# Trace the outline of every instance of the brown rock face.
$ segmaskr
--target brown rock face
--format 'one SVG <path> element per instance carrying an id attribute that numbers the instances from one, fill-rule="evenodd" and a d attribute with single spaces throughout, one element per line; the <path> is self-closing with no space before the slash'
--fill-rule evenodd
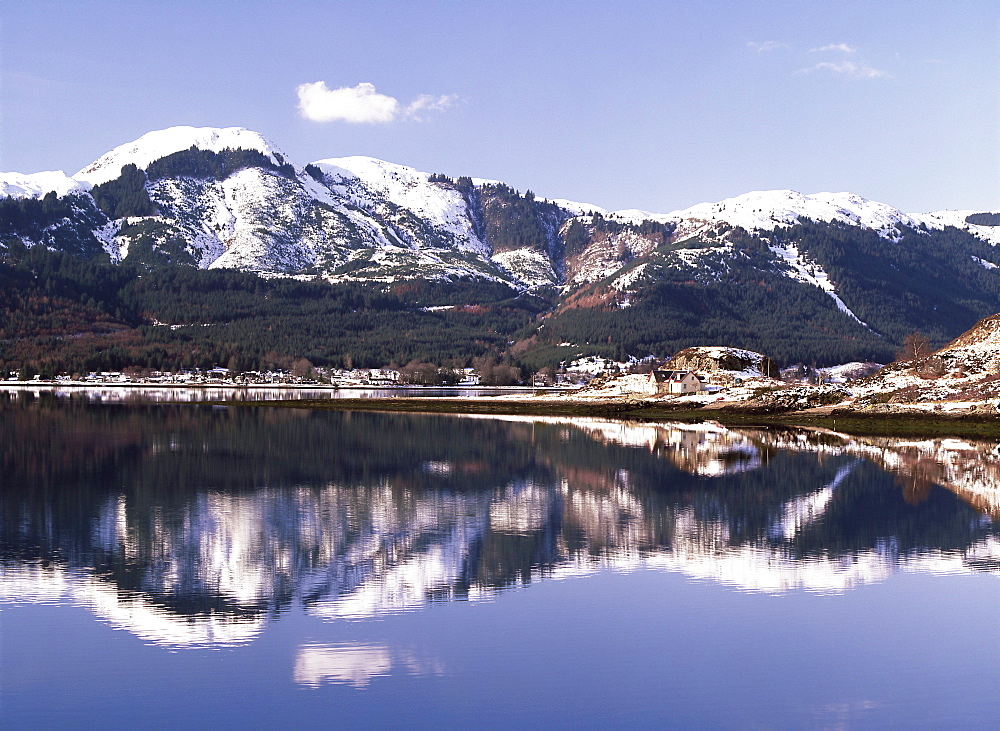
<path id="1" fill-rule="evenodd" d="M 971 374 L 985 373 L 990 374 L 1000 374 L 1000 314 L 994 314 L 981 320 L 969 330 L 935 353 L 916 362 L 917 371 L 926 371 L 929 365 L 932 369 L 936 365 L 940 365 L 944 370 L 961 371 Z"/>
<path id="2" fill-rule="evenodd" d="M 754 352 L 735 349 L 690 347 L 676 354 L 666 365 L 666 369 L 689 370 L 700 372 L 727 371 L 743 371 L 757 367 L 763 375 L 773 378 L 780 378 L 780 371 L 770 358 Z"/>
<path id="3" fill-rule="evenodd" d="M 953 341 L 942 348 L 941 351 L 953 350 L 965 346 L 971 346 L 983 343 L 995 343 L 1000 345 L 1000 314 L 995 314 L 984 318 L 978 322 L 971 328 Z"/>

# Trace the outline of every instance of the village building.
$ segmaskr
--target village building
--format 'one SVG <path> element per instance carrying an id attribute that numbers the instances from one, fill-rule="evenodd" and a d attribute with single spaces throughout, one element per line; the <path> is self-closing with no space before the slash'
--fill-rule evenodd
<path id="1" fill-rule="evenodd" d="M 649 373 L 648 384 L 648 389 L 651 394 L 672 394 L 676 395 L 699 392 L 704 389 L 701 379 L 693 372 L 689 370 L 654 370 Z"/>
<path id="2" fill-rule="evenodd" d="M 400 374 L 398 371 L 389 369 L 370 369 L 363 378 L 363 382 L 370 385 L 376 385 L 389 386 L 398 385 L 400 378 Z"/>

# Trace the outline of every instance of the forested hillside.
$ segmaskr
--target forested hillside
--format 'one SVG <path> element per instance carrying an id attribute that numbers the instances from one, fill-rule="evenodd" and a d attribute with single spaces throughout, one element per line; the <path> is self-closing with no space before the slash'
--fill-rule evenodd
<path id="1" fill-rule="evenodd" d="M 740 229 L 727 230 L 722 242 L 709 237 L 661 246 L 610 277 L 577 290 L 565 297 L 536 336 L 531 361 L 538 363 L 583 347 L 610 357 L 639 353 L 673 353 L 691 345 L 725 345 L 763 352 L 783 364 L 798 362 L 828 364 L 860 360 L 890 362 L 906 334 L 920 330 L 938 347 L 957 335 L 960 323 L 971 323 L 1000 309 L 1000 277 L 991 261 L 1000 258 L 993 247 L 952 227 L 936 232 L 907 229 L 896 243 L 887 242 L 874 232 L 844 225 L 804 223 L 753 236 Z M 796 246 L 806 266 L 826 271 L 846 308 L 837 307 L 827 291 L 790 276 L 788 266 L 773 250 Z"/>
<path id="2" fill-rule="evenodd" d="M 746 236 L 736 243 L 738 257 L 706 247 L 698 258 L 698 267 L 680 266 L 675 251 L 668 245 L 634 261 L 628 271 L 582 288 L 565 299 L 538 332 L 535 352 L 525 356 L 538 365 L 557 356 L 577 351 L 582 347 L 616 359 L 635 353 L 672 354 L 694 345 L 723 345 L 763 352 L 781 364 L 800 362 L 837 363 L 858 360 L 887 361 L 898 348 L 834 307 L 825 293 L 816 287 L 808 287 L 784 275 L 761 240 Z M 619 289 L 614 285 L 630 272 L 640 273 L 630 290 Z"/>
<path id="3" fill-rule="evenodd" d="M 460 281 L 446 288 L 433 283 L 402 284 L 389 291 L 373 285 L 270 279 L 239 271 L 167 267 L 144 273 L 36 248 L 15 265 L 0 264 L 0 370 L 19 371 L 27 365 L 33 373 L 79 373 L 135 367 L 168 370 L 221 366 L 243 371 L 288 367 L 302 357 L 317 366 L 360 367 L 402 366 L 414 360 L 465 367 L 478 357 L 502 358 L 510 335 L 529 324 L 546 303 L 495 285 Z M 423 308 L 453 301 L 483 303 L 430 310 Z"/>

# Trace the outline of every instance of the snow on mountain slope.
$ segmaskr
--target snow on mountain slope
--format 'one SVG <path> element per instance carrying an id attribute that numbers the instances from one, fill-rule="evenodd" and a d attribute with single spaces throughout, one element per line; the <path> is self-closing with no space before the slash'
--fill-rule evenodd
<path id="1" fill-rule="evenodd" d="M 250 167 L 240 170 L 221 181 L 184 178 L 158 180 L 149 184 L 150 195 L 164 216 L 185 230 L 189 253 L 197 259 L 201 268 L 232 268 L 275 273 L 288 273 L 314 267 L 321 273 L 330 273 L 356 258 L 359 252 L 399 247 L 399 241 L 382 219 L 339 197 L 304 173 L 293 180 L 269 170 Z"/>
<path id="2" fill-rule="evenodd" d="M 642 278 L 654 277 L 665 268 L 690 268 L 695 281 L 711 274 L 709 264 L 721 271 L 735 254 L 721 223 L 764 234 L 800 221 L 837 222 L 873 230 L 888 241 L 899 241 L 902 227 L 938 229 L 953 225 L 994 244 L 1000 244 L 1000 228 L 966 224 L 967 211 L 955 211 L 913 215 L 850 193 L 802 194 L 787 190 L 754 192 L 665 214 L 630 209 L 613 212 L 588 204 L 553 198 L 538 198 L 558 205 L 559 212 L 540 213 L 538 222 L 546 231 L 546 245 L 505 251 L 520 242 L 502 241 L 493 252 L 487 226 L 515 226 L 510 203 L 485 190 L 458 190 L 450 182 L 432 182 L 428 173 L 362 156 L 327 158 L 314 163 L 317 169 L 290 171 L 287 158 L 261 134 L 243 128 L 175 127 L 149 133 L 106 154 L 71 178 L 62 173 L 0 174 L 0 196 L 39 197 L 52 189 L 61 197 L 115 179 L 129 162 L 144 170 L 155 160 L 193 147 L 208 151 L 242 149 L 260 152 L 283 169 L 245 168 L 220 181 L 177 175 L 146 182 L 157 215 L 142 226 L 136 223 L 109 224 L 94 233 L 116 260 L 130 250 L 129 236 L 159 236 L 159 244 L 199 267 L 234 267 L 272 273 L 309 272 L 323 276 L 369 279 L 472 276 L 507 282 L 519 288 L 555 285 L 576 286 L 622 274 L 630 260 L 650 254 L 660 245 L 671 244 L 658 266 L 644 271 Z M 787 276 L 824 290 L 842 311 L 861 322 L 838 296 L 836 282 L 804 252 L 792 244 L 771 250 Z M 565 229 L 572 217 L 587 227 L 586 238 L 577 237 L 571 254 L 566 251 Z M 664 231 L 651 233 L 639 224 L 651 220 L 665 225 Z M 696 237 L 696 246 L 685 247 L 684 240 Z M 592 212 L 607 221 L 596 226 Z M 497 182 L 473 178 L 474 185 Z M 636 284 L 639 274 L 621 281 Z M 985 268 L 993 263 L 976 259 Z"/>
<path id="3" fill-rule="evenodd" d="M 611 287 L 620 292 L 627 292 L 636 282 L 640 280 L 649 266 L 648 261 L 627 270 L 610 283 Z M 630 306 L 629 300 L 626 298 L 620 307 Z"/>
<path id="4" fill-rule="evenodd" d="M 914 227 L 919 225 L 919 220 L 889 205 L 867 199 L 855 194 L 845 192 L 841 193 L 819 193 L 809 196 L 812 201 L 826 209 L 817 216 L 806 212 L 806 216 L 815 221 L 841 221 L 877 231 L 882 237 L 894 240 L 898 239 L 898 227 L 903 226 Z"/>
<path id="5" fill-rule="evenodd" d="M 922 225 L 938 230 L 951 226 L 970 233 L 993 245 L 1000 245 L 1000 227 L 969 224 L 965 221 L 969 215 L 981 212 L 971 210 L 906 213 L 892 206 L 851 193 L 819 193 L 807 195 L 788 190 L 752 192 L 715 202 L 707 202 L 665 214 L 632 209 L 616 211 L 608 215 L 624 220 L 651 220 L 677 223 L 679 240 L 721 223 L 742 227 L 748 231 L 770 231 L 779 226 L 787 226 L 806 220 L 817 222 L 838 222 L 876 231 L 881 237 L 898 242 L 901 226 L 918 228 Z"/>
<path id="6" fill-rule="evenodd" d="M 942 229 L 947 226 L 951 226 L 967 232 L 994 246 L 1000 245 L 1000 226 L 982 226 L 967 223 L 965 218 L 980 211 L 964 210 L 966 211 L 940 211 L 914 215 L 929 228 Z"/>
<path id="7" fill-rule="evenodd" d="M 650 216 L 654 219 L 664 219 L 675 223 L 675 241 L 682 241 L 717 228 L 720 223 L 742 228 L 750 232 L 766 232 L 805 221 L 842 223 L 874 231 L 889 241 L 896 242 L 902 237 L 901 227 L 920 228 L 921 218 L 909 215 L 891 206 L 848 193 L 821 193 L 806 195 L 790 190 L 753 192 L 714 203 L 704 203 L 662 216 Z M 788 277 L 818 287 L 830 296 L 841 311 L 867 328 L 872 329 L 853 313 L 839 296 L 834 282 L 818 262 L 807 260 L 794 244 L 770 247 L 777 259 L 786 265 Z M 627 211 L 618 213 L 635 215 L 642 212 Z"/>
<path id="8" fill-rule="evenodd" d="M 315 264 L 317 251 L 325 242 L 321 216 L 314 211 L 314 202 L 298 182 L 268 170 L 245 168 L 222 180 L 185 177 L 161 179 L 147 183 L 147 189 L 160 214 L 149 218 L 160 239 L 157 248 L 167 245 L 167 238 L 182 241 L 190 263 L 202 268 L 231 268 L 267 272 L 291 272 Z M 127 256 L 131 229 L 126 225 L 114 236 L 121 257 Z"/>
<path id="9" fill-rule="evenodd" d="M 633 209 L 614 211 L 607 215 L 621 220 L 671 222 L 677 223 L 677 238 L 681 240 L 721 223 L 742 227 L 748 231 L 773 231 L 776 227 L 793 225 L 804 220 L 819 222 L 838 222 L 876 231 L 881 236 L 891 241 L 899 241 L 901 227 L 940 229 L 951 226 L 972 234 L 992 245 L 1000 245 L 1000 226 L 984 226 L 966 223 L 966 217 L 981 211 L 965 210 L 950 210 L 925 213 L 906 213 L 892 206 L 851 193 L 819 193 L 807 195 L 788 190 L 752 192 L 715 202 L 707 202 L 665 214 Z"/>
<path id="10" fill-rule="evenodd" d="M 41 198 L 50 192 L 55 192 L 58 197 L 89 191 L 91 187 L 89 183 L 76 180 L 68 176 L 62 171 L 46 171 L 32 174 L 13 173 L 0 173 L 0 197 L 21 198 Z"/>
<path id="11" fill-rule="evenodd" d="M 188 149 L 193 146 L 205 151 L 218 152 L 227 149 L 255 150 L 269 157 L 280 166 L 286 159 L 274 145 L 257 132 L 238 127 L 224 128 L 178 126 L 148 133 L 134 141 L 115 148 L 81 170 L 73 178 L 95 185 L 116 179 L 124 165 L 131 163 L 144 170 L 153 162 L 168 155 Z"/>
<path id="12" fill-rule="evenodd" d="M 402 165 L 397 165 L 368 157 L 355 156 L 321 160 L 314 163 L 326 176 L 328 186 L 336 193 L 351 199 L 352 204 L 368 209 L 381 198 L 431 225 L 441 236 L 441 243 L 448 243 L 461 249 L 488 256 L 490 248 L 476 236 L 466 201 L 460 192 L 444 184 L 429 182 L 430 175 Z"/>
<path id="13" fill-rule="evenodd" d="M 261 170 L 249 168 L 237 172 L 222 182 L 226 205 L 233 218 L 226 241 L 226 251 L 212 263 L 211 268 L 259 269 L 265 261 L 267 269 L 288 272 L 312 265 L 316 259 L 315 252 L 323 238 L 311 216 L 311 201 L 300 193 L 299 187 L 293 182 Z"/>
<path id="14" fill-rule="evenodd" d="M 564 210 L 576 216 L 585 215 L 590 215 L 594 213 L 598 213 L 605 216 L 614 216 L 618 213 L 612 213 L 599 206 L 564 199 L 542 198 L 538 199 L 555 204 Z"/>
<path id="15" fill-rule="evenodd" d="M 652 220 L 661 223 L 670 223 L 676 220 L 672 214 L 657 213 L 638 209 L 624 209 L 608 212 L 601 212 L 607 217 L 626 222 L 639 223 L 646 220 Z M 600 212 L 600 209 L 594 208 L 593 210 Z"/>
<path id="16" fill-rule="evenodd" d="M 613 276 L 618 272 L 631 260 L 648 254 L 654 250 L 658 242 L 649 239 L 634 231 L 625 229 L 614 233 L 602 231 L 598 232 L 592 231 L 589 245 L 583 251 L 567 258 L 566 277 L 566 285 L 580 285 Z M 589 227 L 593 225 L 593 216 L 580 216 L 576 219 Z M 639 222 L 625 219 L 630 222 Z"/>
<path id="17" fill-rule="evenodd" d="M 791 226 L 803 220 L 821 222 L 839 222 L 874 230 L 885 238 L 895 241 L 899 238 L 899 225 L 918 227 L 921 221 L 888 205 L 868 200 L 852 193 L 822 193 L 806 195 L 790 190 L 752 192 L 714 203 L 702 203 L 684 210 L 672 212 L 666 217 L 677 222 L 679 238 L 692 235 L 710 226 L 722 222 L 751 231 L 770 231 L 779 226 Z"/>
<path id="18" fill-rule="evenodd" d="M 790 243 L 784 247 L 774 246 L 769 247 L 790 269 L 789 277 L 817 287 L 824 291 L 833 299 L 839 310 L 843 312 L 867 329 L 871 330 L 870 326 L 858 318 L 836 293 L 836 289 L 827 272 L 817 262 L 805 260 L 795 243 Z"/>
<path id="19" fill-rule="evenodd" d="M 531 248 L 522 248 L 496 253 L 490 258 L 493 262 L 507 272 L 522 285 L 532 289 L 540 287 L 557 285 L 559 280 L 556 272 L 550 259 L 543 253 Z"/>
<path id="20" fill-rule="evenodd" d="M 151 219 L 159 223 L 157 248 L 167 245 L 169 237 L 182 240 L 191 262 L 202 268 L 235 268 L 265 272 L 292 272 L 317 265 L 327 272 L 350 260 L 350 251 L 360 246 L 391 246 L 399 243 L 380 218 L 350 205 L 305 173 L 289 178 L 270 170 L 251 167 L 238 171 L 222 181 L 192 177 L 163 178 L 146 184 L 150 195 L 160 214 Z M 132 163 L 143 169 L 162 157 L 194 147 L 215 153 L 227 149 L 256 150 L 280 166 L 288 159 L 262 135 L 242 128 L 209 128 L 177 127 L 150 133 L 108 153 L 76 175 L 81 187 L 116 179 L 125 164 Z M 103 236 L 112 259 L 119 260 L 128 255 L 130 229 L 127 225 Z"/>
<path id="21" fill-rule="evenodd" d="M 332 271 L 323 276 L 331 282 L 361 281 L 391 283 L 410 280 L 416 277 L 427 280 L 450 281 L 465 279 L 495 281 L 515 287 L 525 286 L 521 281 L 491 262 L 472 259 L 465 253 L 451 250 L 412 249 L 395 246 L 358 248 L 350 253 L 344 271 Z"/>

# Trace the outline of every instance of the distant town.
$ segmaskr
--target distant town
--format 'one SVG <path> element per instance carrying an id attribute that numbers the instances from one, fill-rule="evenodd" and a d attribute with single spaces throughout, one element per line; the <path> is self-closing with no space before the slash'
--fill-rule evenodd
<path id="1" fill-rule="evenodd" d="M 630 371 L 649 370 L 656 364 L 652 362 L 619 363 L 601 358 L 585 358 L 558 369 L 545 369 L 537 373 L 500 383 L 487 379 L 475 368 L 441 368 L 427 364 L 413 364 L 399 368 L 365 368 L 345 369 L 310 367 L 305 369 L 238 372 L 223 367 L 183 370 L 175 372 L 142 369 L 68 374 L 41 374 L 28 371 L 0 373 L 0 384 L 112 385 L 199 386 L 280 386 L 361 388 L 366 387 L 384 388 L 433 387 L 475 388 L 494 386 L 531 387 L 576 387 L 586 385 L 597 376 L 614 375 Z"/>

